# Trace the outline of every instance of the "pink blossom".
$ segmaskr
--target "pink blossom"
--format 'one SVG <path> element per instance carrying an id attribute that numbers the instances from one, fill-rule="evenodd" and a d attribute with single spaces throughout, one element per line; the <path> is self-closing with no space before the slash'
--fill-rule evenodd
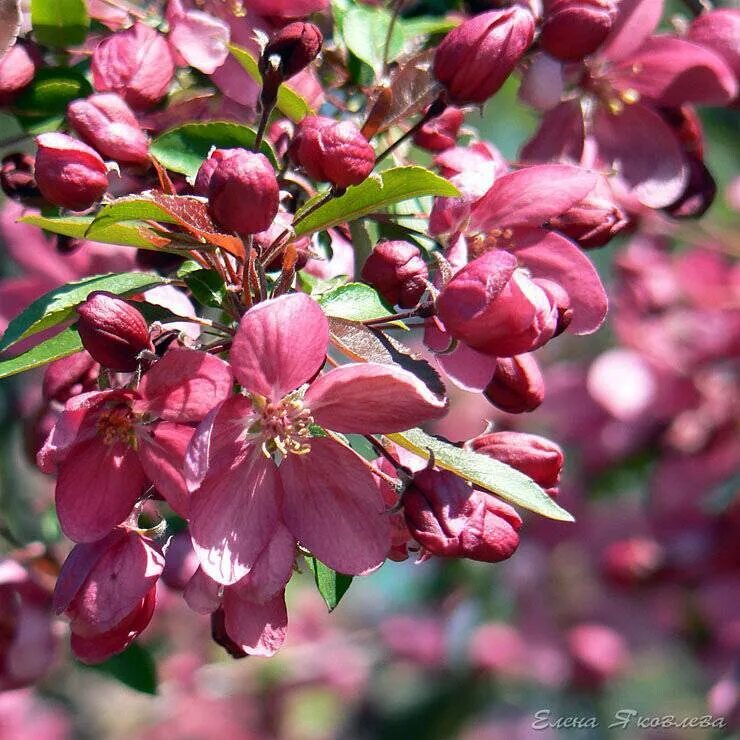
<path id="1" fill-rule="evenodd" d="M 168 38 L 170 45 L 185 65 L 189 65 L 206 74 L 211 74 L 226 61 L 228 54 L 228 45 L 230 38 L 230 28 L 226 22 L 209 14 L 196 9 L 186 9 L 180 0 L 168 0 L 166 16 L 170 29 Z"/>
<path id="2" fill-rule="evenodd" d="M 188 451 L 186 477 L 193 492 L 190 515 L 192 539 L 203 570 L 220 583 L 232 585 L 251 572 L 262 551 L 282 525 L 323 563 L 340 572 L 359 575 L 378 567 L 389 550 L 389 528 L 384 505 L 369 470 L 355 452 L 331 435 L 316 434 L 317 425 L 335 432 L 369 434 L 404 430 L 445 413 L 445 404 L 411 373 L 393 366 L 365 363 L 344 365 L 316 377 L 324 363 L 328 342 L 328 321 L 317 304 L 301 293 L 261 302 L 243 317 L 229 357 L 236 378 L 250 395 L 234 395 L 211 413 L 198 429 Z"/>
<path id="3" fill-rule="evenodd" d="M 192 350 L 173 348 L 145 374 L 136 390 L 115 390 L 86 393 L 70 400 L 38 456 L 39 467 L 48 474 L 57 469 L 56 500 L 57 512 L 63 532 L 76 542 L 91 542 L 97 540 L 127 518 L 136 502 L 150 485 L 154 485 L 178 514 L 187 516 L 189 499 L 180 468 L 194 428 L 188 425 L 205 417 L 211 408 L 225 398 L 231 387 L 231 373 L 226 363 L 214 356 Z"/>
<path id="4" fill-rule="evenodd" d="M 54 595 L 54 607 L 57 613 L 63 613 L 71 620 L 71 648 L 79 659 L 87 663 L 98 663 L 125 649 L 148 624 L 153 613 L 156 600 L 156 584 L 164 567 L 164 557 L 159 547 L 150 539 L 133 530 L 118 527 L 98 541 L 77 544 L 64 563 L 58 579 Z"/>

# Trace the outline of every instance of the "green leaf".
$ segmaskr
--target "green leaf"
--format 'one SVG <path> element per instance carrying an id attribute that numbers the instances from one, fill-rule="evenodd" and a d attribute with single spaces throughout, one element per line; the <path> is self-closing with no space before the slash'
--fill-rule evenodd
<path id="1" fill-rule="evenodd" d="M 149 650 L 134 641 L 125 651 L 110 658 L 104 662 L 86 667 L 112 677 L 129 687 L 140 692 L 153 695 L 157 693 L 158 680 L 155 662 Z"/>
<path id="2" fill-rule="evenodd" d="M 363 321 L 392 315 L 392 312 L 372 287 L 361 283 L 348 283 L 337 287 L 323 294 L 318 301 L 324 311 L 328 316 L 346 319 L 354 321 Z"/>
<path id="3" fill-rule="evenodd" d="M 185 282 L 191 291 L 195 299 L 199 301 L 202 305 L 215 308 L 221 308 L 226 298 L 226 287 L 223 278 L 217 274 L 214 270 L 204 269 L 200 269 L 188 272 L 184 276 Z"/>
<path id="4" fill-rule="evenodd" d="M 92 291 L 101 290 L 124 296 L 144 291 L 149 288 L 168 283 L 166 278 L 150 273 L 130 272 L 132 273 L 110 274 L 94 276 L 60 286 L 37 299 L 20 314 L 10 322 L 0 342 L 0 350 L 4 350 L 20 340 L 57 325 L 73 317 L 77 306 L 84 302 Z"/>
<path id="5" fill-rule="evenodd" d="M 402 447 L 426 459 L 430 457 L 429 450 L 434 454 L 436 466 L 454 473 L 466 479 L 476 486 L 492 492 L 512 503 L 551 519 L 563 521 L 574 521 L 573 516 L 559 505 L 528 476 L 501 462 L 483 455 L 457 447 L 445 441 L 427 434 L 420 429 L 416 428 L 406 432 L 386 435 L 391 440 Z"/>
<path id="6" fill-rule="evenodd" d="M 111 223 L 96 228 L 93 240 L 97 242 L 157 250 L 162 250 L 171 240 L 156 235 L 144 222 L 130 222 L 128 223 Z M 37 226 L 49 232 L 80 239 L 90 238 L 87 233 L 94 220 L 93 216 L 81 216 L 47 217 L 39 215 L 26 215 L 18 221 Z"/>
<path id="7" fill-rule="evenodd" d="M 14 112 L 22 118 L 30 120 L 24 121 L 27 125 L 36 124 L 51 117 L 64 116 L 68 103 L 78 98 L 87 96 L 92 93 L 92 87 L 81 71 L 73 68 L 44 68 L 37 72 L 31 84 L 23 92 L 13 105 Z"/>
<path id="8" fill-rule="evenodd" d="M 298 122 L 314 112 L 306 100 L 286 84 L 281 84 L 278 90 L 277 101 L 277 108 L 293 121 Z M 229 44 L 229 50 L 236 60 L 255 82 L 261 85 L 262 81 L 256 58 L 248 50 L 233 44 Z"/>
<path id="9" fill-rule="evenodd" d="M 327 566 L 312 556 L 306 556 L 305 560 L 314 577 L 316 585 L 330 612 L 334 610 L 344 595 L 350 587 L 353 577 L 348 575 L 338 573 Z"/>
<path id="10" fill-rule="evenodd" d="M 455 197 L 459 195 L 457 188 L 447 180 L 422 167 L 416 166 L 405 166 L 389 169 L 373 175 L 359 185 L 348 188 L 343 196 L 330 199 L 307 216 L 301 219 L 301 215 L 315 204 L 315 199 L 310 200 L 298 211 L 294 220 L 296 224 L 295 229 L 298 236 L 329 228 L 344 222 L 348 222 L 398 202 L 421 196 L 438 196 Z"/>
<path id="11" fill-rule="evenodd" d="M 348 10 L 342 19 L 341 26 L 343 39 L 351 52 L 361 60 L 369 65 L 379 76 L 382 72 L 384 52 L 387 34 L 392 18 L 391 13 L 379 7 L 354 6 Z M 404 35 L 400 23 L 395 23 L 392 32 L 388 50 L 388 61 L 392 61 L 400 52 L 404 43 Z"/>
<path id="12" fill-rule="evenodd" d="M 85 39 L 90 22 L 84 0 L 31 0 L 31 20 L 35 39 L 41 44 L 54 47 L 67 47 L 73 45 L 81 44 Z"/>
<path id="13" fill-rule="evenodd" d="M 256 140 L 256 132 L 249 127 L 236 123 L 221 121 L 188 123 L 169 130 L 154 139 L 150 146 L 150 153 L 169 170 L 191 176 L 195 176 L 201 164 L 207 157 L 212 147 L 221 148 L 242 147 L 248 149 L 252 149 Z M 276 155 L 269 142 L 263 140 L 260 150 L 271 162 L 274 167 L 278 167 Z"/>
<path id="14" fill-rule="evenodd" d="M 6 359 L 0 359 L 0 378 L 6 377 L 42 366 L 56 360 L 70 355 L 82 350 L 83 346 L 76 329 L 72 326 L 65 328 L 62 332 L 19 355 Z"/>

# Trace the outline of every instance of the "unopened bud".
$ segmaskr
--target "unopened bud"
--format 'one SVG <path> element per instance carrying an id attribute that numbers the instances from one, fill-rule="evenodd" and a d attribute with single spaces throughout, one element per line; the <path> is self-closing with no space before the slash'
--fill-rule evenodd
<path id="1" fill-rule="evenodd" d="M 91 95 L 89 98 L 74 101 L 68 106 L 67 117 L 71 125 L 80 136 L 85 141 L 106 157 L 124 164 L 145 165 L 149 162 L 147 137 L 130 108 L 119 95 L 112 93 Z"/>
<path id="2" fill-rule="evenodd" d="M 407 308 L 415 307 L 426 289 L 426 283 L 428 276 L 428 269 L 418 248 L 404 241 L 382 241 L 377 244 L 367 259 L 362 269 L 362 279 L 376 288 L 383 298 L 391 304 Z"/>
<path id="3" fill-rule="evenodd" d="M 507 358 L 498 358 L 495 371 L 488 385 L 484 390 L 484 394 L 488 401 L 503 411 L 510 413 L 518 413 L 531 412 L 543 402 L 545 389 L 542 374 L 535 358 L 530 353 Z"/>
<path id="4" fill-rule="evenodd" d="M 131 372 L 137 368 L 137 356 L 144 350 L 153 350 L 147 322 L 139 311 L 118 296 L 102 291 L 97 291 L 90 294 L 85 302 L 78 307 L 78 331 L 84 347 L 95 360 L 108 369 L 119 372 Z"/>
<path id="5" fill-rule="evenodd" d="M 37 46 L 19 39 L 0 60 L 0 105 L 8 105 L 14 102 L 20 93 L 32 82 L 38 67 L 42 60 Z"/>
<path id="6" fill-rule="evenodd" d="M 260 61 L 260 70 L 264 76 L 271 57 L 278 57 L 281 75 L 282 79 L 288 79 L 302 70 L 314 60 L 321 50 L 323 42 L 323 35 L 317 26 L 312 23 L 297 21 L 285 26 L 274 34 L 264 48 Z"/>
<path id="7" fill-rule="evenodd" d="M 274 169 L 264 154 L 250 152 L 244 149 L 215 150 L 210 159 L 203 163 L 196 179 L 196 192 L 208 194 L 210 215 L 222 228 L 244 235 L 252 234 L 266 230 L 277 214 L 279 203 L 279 189 Z"/>
<path id="8" fill-rule="evenodd" d="M 40 206 L 45 203 L 34 177 L 34 157 L 28 153 L 14 152 L 3 157 L 0 169 L 0 185 L 4 193 L 10 198 L 29 206 Z"/>
<path id="9" fill-rule="evenodd" d="M 469 19 L 448 33 L 436 51 L 433 68 L 434 77 L 446 87 L 450 102 L 459 105 L 483 103 L 500 89 L 534 39 L 535 19 L 529 10 L 520 6 L 513 6 L 502 10 L 495 10 L 477 15 Z"/>
<path id="10" fill-rule="evenodd" d="M 56 401 L 64 404 L 69 398 L 94 389 L 100 367 L 87 351 L 83 350 L 50 363 L 45 370 L 42 387 L 43 398 L 47 401 Z"/>
<path id="11" fill-rule="evenodd" d="M 107 173 L 105 163 L 96 151 L 80 141 L 61 133 L 45 133 L 36 138 L 38 149 L 35 162 L 35 179 L 42 194 L 49 202 L 62 207 L 77 211 L 85 210 L 94 204 L 105 192 L 108 186 Z"/>
<path id="12" fill-rule="evenodd" d="M 565 61 L 576 61 L 594 52 L 603 42 L 610 31 L 616 15 L 616 3 L 612 0 L 551 0 L 545 3 L 544 19 L 539 40 L 543 49 L 552 56 Z"/>
<path id="13" fill-rule="evenodd" d="M 301 120 L 289 149 L 289 153 L 294 163 L 304 168 L 311 178 L 321 181 L 327 181 L 336 187 L 343 188 L 363 182 L 373 170 L 375 163 L 375 154 L 373 148 L 362 135 L 357 127 L 350 121 L 337 122 L 331 119 L 319 116 L 310 116 Z"/>
<path id="14" fill-rule="evenodd" d="M 584 250 L 603 246 L 629 226 L 629 221 L 622 210 L 611 198 L 593 191 L 588 196 L 564 213 L 549 220 L 549 227 L 562 233 L 578 243 Z"/>
<path id="15" fill-rule="evenodd" d="M 432 152 L 441 152 L 455 146 L 460 128 L 464 120 L 464 114 L 460 109 L 449 106 L 439 115 L 426 122 L 414 135 L 413 141 L 418 146 Z"/>

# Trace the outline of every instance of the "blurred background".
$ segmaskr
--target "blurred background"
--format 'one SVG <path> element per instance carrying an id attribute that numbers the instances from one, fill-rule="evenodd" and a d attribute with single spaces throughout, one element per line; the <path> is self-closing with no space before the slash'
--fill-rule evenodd
<path id="1" fill-rule="evenodd" d="M 0 692 L 0 739 L 193 738 L 320 740 L 338 738 L 513 740 L 520 738 L 730 738 L 740 722 L 740 458 L 738 382 L 740 275 L 737 265 L 740 194 L 737 111 L 703 111 L 708 161 L 721 193 L 707 216 L 658 235 L 628 235 L 591 254 L 609 290 L 612 306 L 606 326 L 594 336 L 559 340 L 537 353 L 546 371 L 547 401 L 530 417 L 499 413 L 481 397 L 457 391 L 451 415 L 431 429 L 454 441 L 471 438 L 493 421 L 497 428 L 546 434 L 564 447 L 566 460 L 558 501 L 577 516 L 575 525 L 526 516 L 521 545 L 514 557 L 498 565 L 435 558 L 422 565 L 388 562 L 378 573 L 353 581 L 351 595 L 329 615 L 309 573 L 292 580 L 287 593 L 291 619 L 287 646 L 274 658 L 234 660 L 210 640 L 210 621 L 183 607 L 179 574 L 172 572 L 159 589 L 159 606 L 152 624 L 128 651 L 96 668 L 84 667 L 69 657 L 64 623 L 56 623 L 55 665 L 35 689 Z M 0 554 L 21 552 L 43 580 L 46 550 L 67 552 L 53 513 L 53 481 L 32 467 L 27 453 L 38 434 L 39 374 L 0 381 Z M 516 101 L 516 83 L 510 82 L 482 111 L 465 120 L 512 159 L 536 125 L 536 117 Z M 24 275 L 23 267 L 7 255 L 8 240 L 23 239 L 6 207 L 1 225 L 0 273 L 5 280 Z M 667 715 L 700 719 L 705 726 L 650 728 Z M 0 139 L 7 141 L 18 133 L 11 120 L 0 120 Z M 6 283 L 0 281 L 0 314 L 10 299 Z M 0 647 L 4 638 L 0 604 Z"/>

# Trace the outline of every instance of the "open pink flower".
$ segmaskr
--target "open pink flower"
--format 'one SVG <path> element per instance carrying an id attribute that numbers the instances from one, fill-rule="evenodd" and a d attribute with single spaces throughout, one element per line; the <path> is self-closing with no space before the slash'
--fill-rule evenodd
<path id="1" fill-rule="evenodd" d="M 127 518 L 138 499 L 150 485 L 154 486 L 179 515 L 188 516 L 188 493 L 180 470 L 187 446 L 193 433 L 190 423 L 202 420 L 212 408 L 228 395 L 232 383 L 231 372 L 227 364 L 214 356 L 188 349 L 172 349 L 143 376 L 137 390 L 112 390 L 82 394 L 69 401 L 36 460 L 44 472 L 51 473 L 57 470 L 56 501 L 57 512 L 63 532 L 76 542 L 92 542 L 102 537 Z"/>
<path id="2" fill-rule="evenodd" d="M 192 490 L 190 525 L 194 546 L 204 572 L 220 583 L 230 586 L 249 574 L 276 531 L 284 525 L 293 537 L 329 567 L 346 574 L 364 574 L 380 565 L 388 552 L 390 532 L 384 504 L 367 466 L 352 449 L 321 429 L 342 433 L 374 434 L 401 431 L 445 414 L 447 402 L 435 396 L 416 376 L 396 366 L 366 363 L 344 365 L 317 376 L 325 361 L 329 338 L 328 321 L 318 305 L 305 294 L 294 294 L 266 301 L 249 310 L 242 320 L 229 357 L 235 376 L 248 394 L 230 397 L 199 426 L 188 451 L 185 477 Z"/>

